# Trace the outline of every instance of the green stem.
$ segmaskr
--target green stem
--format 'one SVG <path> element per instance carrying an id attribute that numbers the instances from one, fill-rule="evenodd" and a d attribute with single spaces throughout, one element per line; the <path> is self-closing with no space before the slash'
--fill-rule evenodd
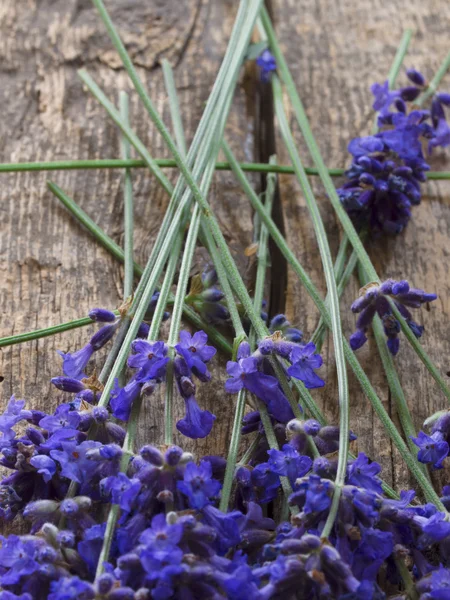
<path id="1" fill-rule="evenodd" d="M 178 95 L 176 89 L 173 73 L 170 63 L 164 58 L 161 63 L 164 76 L 165 86 L 168 95 L 171 117 L 177 146 L 183 156 L 187 156 L 187 149 L 183 125 L 181 119 L 181 113 L 179 105 Z"/>
<path id="2" fill-rule="evenodd" d="M 431 81 L 429 82 L 427 87 L 424 92 L 420 95 L 416 101 L 417 106 L 422 106 L 425 101 L 436 92 L 439 85 L 442 79 L 446 73 L 450 66 L 450 51 L 444 59 Z"/>
<path id="3" fill-rule="evenodd" d="M 244 453 L 239 461 L 236 466 L 244 466 L 248 464 L 261 441 L 262 436 L 258 433 L 253 440 Z"/>
<path id="4" fill-rule="evenodd" d="M 428 501 L 432 502 L 441 510 L 445 510 L 438 496 L 417 464 L 415 458 L 410 454 L 409 450 L 377 395 L 370 382 L 346 340 L 344 340 L 344 353 L 362 388 L 395 445 L 422 489 Z M 260 216 L 262 221 L 266 226 L 272 238 L 289 264 L 301 281 L 322 315 L 328 328 L 331 328 L 331 320 L 328 310 L 317 289 L 289 247 L 286 241 L 269 215 L 267 215 L 264 207 L 236 162 L 233 162 L 233 156 L 230 150 L 224 144 L 223 148 L 228 159 L 232 165 L 235 175 L 246 193 L 254 209 Z"/>
<path id="5" fill-rule="evenodd" d="M 338 294 L 340 299 L 343 290 L 340 284 L 345 266 L 346 256 L 348 245 L 348 237 L 344 234 L 340 243 L 337 256 L 334 265 L 334 272 L 336 281 L 338 284 Z M 326 327 L 322 316 L 320 316 L 318 324 L 311 338 L 311 340 L 316 346 L 318 352 L 320 353 L 324 340 L 324 336 L 326 329 Z M 325 300 L 326 304 L 328 300 L 328 293 Z"/>
<path id="6" fill-rule="evenodd" d="M 130 169 L 125 169 L 124 178 L 124 300 L 132 294 L 133 286 L 134 268 L 133 231 L 134 227 L 133 208 L 133 194 L 131 174 Z M 127 92 L 121 91 L 119 97 L 120 114 L 124 122 L 129 126 L 129 104 Z M 125 136 L 121 136 L 121 153 L 124 160 L 130 160 L 130 145 Z"/>
<path id="7" fill-rule="evenodd" d="M 35 331 L 18 334 L 6 337 L 0 339 L 0 347 L 3 347 L 35 340 L 54 335 L 70 330 L 92 324 L 94 322 L 88 317 L 81 318 L 64 323 L 36 330 Z M 113 312 L 118 315 L 118 310 Z"/>
<path id="8" fill-rule="evenodd" d="M 355 229 L 352 222 L 340 201 L 333 183 L 328 173 L 316 141 L 311 130 L 309 122 L 288 67 L 280 48 L 267 11 L 263 8 L 261 12 L 264 27 L 268 36 L 271 48 L 274 54 L 297 120 L 310 153 L 317 168 L 329 199 L 357 255 L 359 261 L 371 281 L 376 282 L 380 281 L 372 262 Z M 450 391 L 442 377 L 411 331 L 407 332 L 408 327 L 405 321 L 401 319 L 401 327 L 414 349 L 421 359 L 446 396 L 450 401 Z"/>
<path id="9" fill-rule="evenodd" d="M 77 170 L 106 169 L 122 169 L 149 168 L 143 159 L 87 159 L 85 160 L 75 160 L 42 162 L 0 163 L 0 173 L 31 172 Z M 294 168 L 289 165 L 271 165 L 267 163 L 256 163 L 240 162 L 240 166 L 244 172 L 294 174 Z M 426 173 L 428 180 L 450 180 L 450 171 L 430 171 Z M 170 168 L 178 168 L 175 159 L 154 159 L 155 165 L 161 169 Z M 342 177 L 347 169 L 340 168 L 327 168 L 330 177 Z M 228 162 L 218 161 L 214 168 L 219 171 L 231 171 L 231 166 Z M 305 172 L 310 176 L 319 176 L 319 170 L 313 167 L 305 167 Z"/>
<path id="10" fill-rule="evenodd" d="M 394 556 L 395 564 L 399 572 L 404 584 L 407 598 L 409 600 L 419 600 L 419 596 L 411 573 L 407 567 L 404 560 L 402 556 Z"/>

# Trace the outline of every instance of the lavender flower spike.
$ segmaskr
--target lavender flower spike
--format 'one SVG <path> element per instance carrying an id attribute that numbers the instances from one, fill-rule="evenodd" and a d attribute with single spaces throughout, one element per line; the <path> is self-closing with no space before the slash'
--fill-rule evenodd
<path id="1" fill-rule="evenodd" d="M 422 304 L 434 301 L 438 296 L 433 293 L 427 293 L 420 289 L 412 288 L 406 280 L 397 281 L 389 279 L 381 284 L 371 283 L 361 289 L 359 298 L 351 305 L 352 312 L 359 313 L 356 325 L 357 330 L 350 338 L 350 344 L 353 350 L 360 348 L 367 340 L 366 333 L 376 313 L 381 318 L 389 349 L 393 356 L 397 354 L 399 347 L 398 333 L 400 332 L 400 324 L 392 312 L 388 298 L 391 298 L 416 337 L 421 337 L 424 328 L 413 321 L 409 308 L 419 308 Z"/>

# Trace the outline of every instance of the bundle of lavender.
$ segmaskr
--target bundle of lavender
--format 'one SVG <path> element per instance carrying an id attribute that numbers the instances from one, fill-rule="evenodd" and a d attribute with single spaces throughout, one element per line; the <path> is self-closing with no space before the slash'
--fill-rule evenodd
<path id="1" fill-rule="evenodd" d="M 122 132 L 122 166 L 130 166 L 130 144 L 138 151 L 143 163 L 170 196 L 169 206 L 144 270 L 133 263 L 133 204 L 130 169 L 124 178 L 124 252 L 57 185 L 49 184 L 51 191 L 125 265 L 124 302 L 117 310 L 93 308 L 86 319 L 0 340 L 1 347 L 95 322 L 101 327 L 79 351 L 61 354 L 62 371 L 51 382 L 68 398 L 49 415 L 12 397 L 0 420 L 0 463 L 9 471 L 0 484 L 0 517 L 27 532 L 0 538 L 0 599 L 206 600 L 333 599 L 346 600 L 396 598 L 419 600 L 450 598 L 450 485 L 437 492 L 426 469 L 439 469 L 449 452 L 450 414 L 446 409 L 428 419 L 429 433 L 415 431 L 394 363 L 401 330 L 449 401 L 450 389 L 418 341 L 424 330 L 410 311 L 436 299 L 436 295 L 411 287 L 408 281 L 380 280 L 362 243 L 368 237 L 398 233 L 407 225 L 429 169 L 426 156 L 436 147 L 450 145 L 450 129 L 445 118 L 450 95 L 435 91 L 450 60 L 449 56 L 431 83 L 415 70 L 406 71 L 412 85 L 393 89 L 411 34 L 405 36 L 386 84 L 372 86 L 378 118 L 372 134 L 349 142 L 352 163 L 342 187 L 336 190 L 318 148 L 268 16 L 260 0 L 240 2 L 229 45 L 191 146 L 186 148 L 171 69 L 163 64 L 176 142 L 163 123 L 138 76 L 102 1 L 93 0 L 140 98 L 167 145 L 180 172 L 175 189 L 129 125 L 127 95 L 121 94 L 119 111 L 84 70 L 79 75 Z M 248 57 L 257 59 L 263 81 L 271 85 L 279 128 L 293 167 L 279 167 L 274 156 L 269 165 L 240 165 L 222 137 L 240 69 Z M 251 298 L 207 199 L 220 148 L 236 176 L 258 216 L 256 284 Z M 381 466 L 362 453 L 352 456 L 348 446 L 358 435 L 349 429 L 348 364 L 418 485 L 416 490 L 393 491 L 380 477 Z M 324 300 L 271 218 L 277 170 L 293 171 L 301 184 L 319 246 L 328 293 Z M 268 319 L 263 298 L 269 237 L 274 241 L 320 311 L 320 323 L 310 341 L 281 314 Z M 201 407 L 195 396 L 199 385 L 213 393 L 220 383 L 209 372 L 218 351 L 228 354 L 226 392 L 238 395 L 227 457 L 194 455 L 173 444 L 173 430 L 194 441 L 214 433 L 215 415 Z M 325 189 L 345 232 L 334 265 L 320 212 L 287 121 L 282 100 L 283 86 Z M 398 432 L 353 352 L 364 344 L 370 327 L 373 331 L 403 430 Z M 310 391 L 324 386 L 320 350 L 326 329 L 332 332 L 338 378 L 339 424 L 328 424 Z M 165 444 L 157 447 L 151 437 L 139 448 L 135 443 L 142 404 L 153 402 L 158 388 L 164 391 Z M 338 300 L 356 267 L 363 287 L 351 310 L 359 314 L 355 332 L 347 342 L 342 330 Z M 243 172 L 243 168 L 269 171 L 263 204 Z M 195 250 L 202 244 L 211 260 L 201 277 L 189 279 Z M 100 375 L 92 369 L 92 355 L 106 346 L 109 350 Z M 185 416 L 175 423 L 173 406 L 176 395 L 185 402 Z M 256 47 L 248 42 L 256 24 L 262 41 Z M 160 334 L 163 321 L 170 322 L 167 340 Z M 191 332 L 182 328 L 182 315 L 194 326 Z M 431 97 L 431 110 L 422 106 Z M 141 278 L 134 289 L 134 273 Z"/>

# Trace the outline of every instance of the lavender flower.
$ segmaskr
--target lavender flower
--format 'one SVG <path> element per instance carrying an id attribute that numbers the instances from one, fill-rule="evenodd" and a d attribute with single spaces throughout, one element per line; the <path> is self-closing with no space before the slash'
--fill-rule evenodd
<path id="1" fill-rule="evenodd" d="M 434 469 L 439 469 L 443 467 L 442 463 L 449 453 L 449 444 L 443 439 L 443 435 L 437 431 L 430 436 L 421 431 L 420 431 L 417 438 L 411 437 L 413 441 L 420 449 L 418 455 L 418 460 L 423 463 L 427 464 L 428 463 L 432 464 Z"/>
<path id="2" fill-rule="evenodd" d="M 260 67 L 260 74 L 262 82 L 267 82 L 271 80 L 270 79 L 271 73 L 277 69 L 277 66 L 275 58 L 267 48 L 261 54 L 256 60 L 256 64 Z"/>
<path id="3" fill-rule="evenodd" d="M 326 384 L 314 371 L 322 366 L 323 362 L 322 358 L 319 354 L 315 354 L 316 346 L 311 342 L 305 345 L 293 348 L 290 355 L 290 360 L 292 364 L 286 372 L 291 376 L 301 380 L 307 389 L 322 387 Z"/>
<path id="4" fill-rule="evenodd" d="M 84 370 L 95 351 L 101 349 L 114 335 L 117 328 L 117 323 L 106 325 L 94 334 L 88 344 L 76 352 L 74 353 L 64 353 L 58 350 L 58 354 L 63 358 L 63 369 L 65 376 L 78 379 L 85 377 Z"/>
<path id="5" fill-rule="evenodd" d="M 399 347 L 398 333 L 400 332 L 400 324 L 392 313 L 390 305 L 387 299 L 389 297 L 393 299 L 396 306 L 416 337 L 421 337 L 424 328 L 413 321 L 409 308 L 419 308 L 422 304 L 430 302 L 437 298 L 436 294 L 427 293 L 422 290 L 410 287 L 406 280 L 396 281 L 389 279 L 381 284 L 370 284 L 361 289 L 359 298 L 351 305 L 352 312 L 360 313 L 357 322 L 357 330 L 350 338 L 350 344 L 353 350 L 357 350 L 367 341 L 366 332 L 376 313 L 381 318 L 387 339 L 388 348 L 393 355 L 397 354 Z"/>
<path id="6" fill-rule="evenodd" d="M 353 162 L 346 174 L 347 180 L 343 186 L 337 190 L 340 200 L 357 227 L 368 227 L 376 234 L 384 233 L 396 234 L 402 231 L 410 219 L 412 206 L 420 203 L 421 196 L 420 183 L 426 180 L 426 171 L 430 169 L 423 154 L 424 141 L 428 143 L 428 153 L 436 146 L 446 146 L 450 144 L 450 128 L 447 123 L 444 106 L 448 106 L 448 94 L 436 94 L 432 102 L 431 111 L 410 109 L 407 105 L 415 100 L 426 84 L 424 76 L 414 69 L 409 69 L 406 74 L 413 84 L 396 90 L 390 90 L 387 81 L 382 84 L 374 84 L 371 88 L 374 98 L 373 109 L 378 112 L 378 126 L 382 129 L 374 135 L 356 138 L 349 143 L 348 150 L 353 156 Z"/>

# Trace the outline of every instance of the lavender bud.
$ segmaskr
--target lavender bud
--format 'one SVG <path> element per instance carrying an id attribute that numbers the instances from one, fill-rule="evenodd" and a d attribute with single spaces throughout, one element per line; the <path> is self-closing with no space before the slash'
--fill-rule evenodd
<path id="1" fill-rule="evenodd" d="M 86 389 L 77 394 L 77 395 L 75 399 L 77 402 L 77 406 L 76 410 L 78 410 L 80 406 L 82 401 L 89 404 L 93 404 L 95 400 L 95 396 L 93 391 L 89 389 Z"/>
<path id="2" fill-rule="evenodd" d="M 280 549 L 283 554 L 308 554 L 312 551 L 320 547 L 321 543 L 320 538 L 316 536 L 308 534 L 304 534 L 301 539 L 287 539 L 283 540 L 280 544 Z"/>
<path id="3" fill-rule="evenodd" d="M 103 407 L 96 406 L 92 411 L 92 415 L 95 421 L 99 424 L 103 423 L 107 421 L 109 417 L 109 413 L 107 409 Z"/>
<path id="4" fill-rule="evenodd" d="M 298 419 L 293 419 L 287 423 L 286 428 L 286 434 L 290 437 L 294 435 L 303 433 L 304 431 L 304 422 L 303 422 Z"/>
<path id="5" fill-rule="evenodd" d="M 61 547 L 70 548 L 74 548 L 76 543 L 76 541 L 75 534 L 71 531 L 65 530 L 61 530 L 57 535 L 57 541 Z"/>
<path id="6" fill-rule="evenodd" d="M 45 538 L 48 542 L 54 545 L 57 541 L 57 537 L 59 532 L 58 528 L 53 524 L 51 523 L 43 523 L 45 524 L 41 527 L 40 532 Z"/>
<path id="7" fill-rule="evenodd" d="M 59 503 L 55 501 L 51 500 L 40 500 L 28 503 L 23 512 L 23 518 L 34 518 L 38 517 L 40 518 L 48 516 L 53 514 L 59 507 Z"/>
<path id="8" fill-rule="evenodd" d="M 406 104 L 402 98 L 396 98 L 394 102 L 394 104 L 398 111 L 404 114 L 406 113 L 407 109 L 407 108 Z"/>
<path id="9" fill-rule="evenodd" d="M 33 445 L 38 446 L 46 442 L 45 438 L 42 433 L 38 430 L 30 427 L 26 429 L 26 434 L 30 440 L 33 444 Z"/>
<path id="10" fill-rule="evenodd" d="M 319 435 L 323 440 L 330 441 L 338 441 L 339 439 L 339 427 L 337 426 L 325 426 L 320 429 Z"/>
<path id="11" fill-rule="evenodd" d="M 184 399 L 187 399 L 191 397 L 195 394 L 195 385 L 193 381 L 188 377 L 184 376 L 183 375 L 179 381 L 179 386 L 180 392 Z"/>
<path id="12" fill-rule="evenodd" d="M 441 103 L 436 99 L 435 98 L 432 102 L 431 113 L 432 121 L 435 128 L 439 124 L 439 120 L 445 120 L 445 113 Z"/>
<path id="13" fill-rule="evenodd" d="M 218 282 L 218 277 L 215 268 L 211 266 L 207 266 L 201 275 L 201 279 L 204 287 L 207 288 L 211 287 L 217 284 Z"/>
<path id="14" fill-rule="evenodd" d="M 269 328 L 270 330 L 274 330 L 281 329 L 288 322 L 285 315 L 283 314 L 277 314 L 270 322 Z"/>
<path id="15" fill-rule="evenodd" d="M 239 346 L 237 354 L 237 359 L 240 360 L 240 359 L 249 357 L 251 353 L 250 345 L 247 341 L 243 341 Z"/>
<path id="16" fill-rule="evenodd" d="M 116 321 L 116 316 L 113 312 L 106 309 L 98 308 L 94 308 L 89 312 L 89 316 L 93 321 L 97 322 L 101 322 L 110 323 Z"/>
<path id="17" fill-rule="evenodd" d="M 148 397 L 152 395 L 158 386 L 157 382 L 153 380 L 150 380 L 143 385 L 141 389 L 141 395 L 144 396 Z"/>
<path id="18" fill-rule="evenodd" d="M 211 288 L 204 290 L 201 295 L 204 300 L 208 302 L 218 302 L 224 298 L 224 293 L 220 290 L 216 288 Z"/>
<path id="19" fill-rule="evenodd" d="M 116 324 L 111 325 L 107 325 L 103 327 L 92 336 L 90 343 L 94 350 L 96 351 L 102 348 L 106 343 L 112 339 L 117 328 Z"/>
<path id="20" fill-rule="evenodd" d="M 149 445 L 145 445 L 140 449 L 139 453 L 142 458 L 146 461 L 160 468 L 164 463 L 164 458 L 162 453 L 156 447 Z"/>
<path id="21" fill-rule="evenodd" d="M 165 462 L 170 466 L 174 467 L 178 464 L 183 454 L 183 452 L 181 448 L 177 446 L 170 446 L 165 453 L 164 458 Z"/>
<path id="22" fill-rule="evenodd" d="M 121 556 L 117 560 L 117 565 L 119 569 L 124 570 L 141 569 L 141 563 L 140 559 L 138 555 L 132 552 Z"/>
<path id="23" fill-rule="evenodd" d="M 143 322 L 142 322 L 139 327 L 136 337 L 137 338 L 141 338 L 146 339 L 148 336 L 150 329 L 149 325 L 147 323 Z"/>
<path id="24" fill-rule="evenodd" d="M 360 175 L 359 179 L 359 183 L 363 185 L 372 186 L 374 185 L 375 181 L 375 180 L 374 176 L 369 173 L 365 172 Z"/>
<path id="25" fill-rule="evenodd" d="M 176 512 L 172 511 L 171 511 L 167 513 L 166 517 L 166 521 L 168 525 L 173 525 L 177 523 L 178 519 L 178 515 Z"/>
<path id="26" fill-rule="evenodd" d="M 106 429 L 111 439 L 121 445 L 125 438 L 126 433 L 124 429 L 120 426 L 114 423 L 108 421 L 106 424 Z"/>
<path id="27" fill-rule="evenodd" d="M 406 74 L 409 80 L 413 83 L 419 86 L 424 86 L 426 82 L 425 77 L 418 71 L 412 68 L 411 68 L 406 71 Z"/>
<path id="28" fill-rule="evenodd" d="M 258 343 L 258 348 L 261 354 L 265 356 L 269 355 L 274 352 L 275 346 L 274 341 L 270 338 L 266 338 L 262 340 Z"/>
<path id="29" fill-rule="evenodd" d="M 169 490 L 163 490 L 158 493 L 156 497 L 159 502 L 166 504 L 173 503 L 174 497 L 173 498 L 173 493 Z"/>
<path id="30" fill-rule="evenodd" d="M 80 510 L 78 505 L 75 499 L 66 499 L 61 502 L 60 508 L 60 512 L 65 515 L 71 517 L 77 514 Z"/>
<path id="31" fill-rule="evenodd" d="M 409 86 L 409 87 L 402 88 L 400 91 L 400 97 L 405 101 L 414 101 L 419 95 L 421 91 L 419 88 L 413 86 Z"/>
<path id="32" fill-rule="evenodd" d="M 140 588 L 135 592 L 134 599 L 135 600 L 149 600 L 151 599 L 150 590 L 147 588 Z"/>
<path id="33" fill-rule="evenodd" d="M 86 496 L 78 496 L 74 498 L 74 501 L 82 511 L 87 511 L 91 508 L 92 504 L 92 501 L 90 497 Z"/>
<path id="34" fill-rule="evenodd" d="M 97 590 L 99 594 L 104 595 L 108 594 L 114 585 L 115 581 L 112 575 L 108 573 L 104 573 L 98 577 L 97 582 Z"/>
<path id="35" fill-rule="evenodd" d="M 181 465 L 185 464 L 189 462 L 193 462 L 194 458 L 192 454 L 188 452 L 183 452 L 183 453 L 180 458 L 180 461 L 179 461 Z"/>
<path id="36" fill-rule="evenodd" d="M 38 562 L 47 563 L 52 563 L 56 561 L 58 555 L 56 550 L 50 546 L 44 546 L 38 550 L 36 558 L 37 558 Z"/>
<path id="37" fill-rule="evenodd" d="M 85 385 L 79 380 L 74 378 L 60 376 L 60 377 L 51 378 L 51 382 L 57 389 L 68 392 L 77 393 L 82 391 L 85 389 Z"/>
<path id="38" fill-rule="evenodd" d="M 436 95 L 437 100 L 442 104 L 443 104 L 446 106 L 450 106 L 450 94 L 448 93 L 440 93 Z"/>
<path id="39" fill-rule="evenodd" d="M 303 426 L 306 434 L 311 436 L 315 436 L 320 433 L 321 427 L 321 426 L 319 422 L 313 419 L 308 419 L 310 420 L 305 421 Z"/>

